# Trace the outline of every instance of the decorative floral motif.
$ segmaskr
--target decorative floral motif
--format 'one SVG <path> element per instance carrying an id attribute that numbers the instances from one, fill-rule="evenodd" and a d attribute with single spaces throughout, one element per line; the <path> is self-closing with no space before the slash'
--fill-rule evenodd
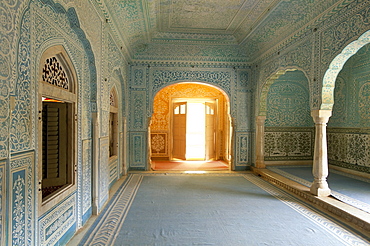
<path id="1" fill-rule="evenodd" d="M 144 109 L 146 105 L 145 98 L 145 92 L 142 91 L 132 92 L 132 104 L 131 106 L 134 113 L 131 119 L 132 120 L 131 125 L 133 128 L 134 129 L 142 129 L 145 127 L 144 122 L 146 121 L 144 118 Z"/>
<path id="2" fill-rule="evenodd" d="M 153 88 L 153 93 L 155 93 L 164 86 L 179 81 L 204 82 L 208 82 L 214 85 L 219 86 L 223 90 L 230 96 L 231 92 L 230 83 L 231 85 L 232 76 L 230 72 L 226 71 L 184 71 L 158 70 L 154 70 L 152 74 Z"/>
<path id="3" fill-rule="evenodd" d="M 2 162 L 0 162 L 0 232 L 4 231 L 3 230 L 3 223 L 4 225 L 3 218 L 3 210 L 4 212 L 3 203 L 3 188 L 4 190 L 3 175 L 4 171 L 3 164 L 6 164 Z M 1 232 L 0 235 L 0 242 L 2 242 L 2 236 L 3 236 Z"/>
<path id="4" fill-rule="evenodd" d="M 13 199 L 14 199 L 12 207 L 13 220 L 12 227 L 12 244 L 15 245 L 26 245 L 25 238 L 25 226 L 26 222 L 25 207 L 25 182 L 24 178 L 19 175 L 18 175 L 16 180 L 14 181 L 13 186 Z"/>
<path id="5" fill-rule="evenodd" d="M 278 79 L 275 82 L 270 88 L 268 93 L 267 104 L 267 117 L 265 125 L 268 126 L 301 127 L 305 127 L 313 125 L 312 119 L 310 115 L 309 99 L 309 95 L 307 89 L 303 87 L 304 83 L 298 83 L 294 80 L 284 79 L 291 75 L 287 74 L 283 75 Z"/>
<path id="6" fill-rule="evenodd" d="M 153 151 L 151 152 L 153 153 L 157 152 L 158 155 L 161 152 L 165 151 L 166 142 L 165 139 L 165 134 L 152 134 L 151 141 L 151 146 Z"/>
<path id="7" fill-rule="evenodd" d="M 248 163 L 249 155 L 248 157 L 249 141 L 248 136 L 244 135 L 239 135 L 238 138 L 238 145 L 239 149 L 238 156 L 238 166 L 242 166 L 244 164 Z"/>
<path id="8" fill-rule="evenodd" d="M 311 159 L 313 156 L 313 128 L 280 128 L 268 127 L 265 131 L 265 160 L 284 160 L 288 159 L 290 160 Z"/>
<path id="9" fill-rule="evenodd" d="M 143 136 L 140 134 L 132 134 L 131 137 L 134 154 L 131 156 L 132 160 L 132 162 L 130 165 L 131 167 L 138 168 L 145 168 L 146 163 L 144 163 L 143 156 L 144 149 L 143 142 Z"/>
<path id="10" fill-rule="evenodd" d="M 328 128 L 328 155 L 329 163 L 354 169 L 356 165 L 364 167 L 370 167 L 369 161 L 370 159 L 370 134 L 367 132 L 355 134 L 350 132 L 358 131 L 358 129 L 354 129 L 348 128 L 341 129 L 339 128 L 335 129 Z"/>
<path id="11" fill-rule="evenodd" d="M 368 82 L 361 86 L 361 87 L 359 91 L 359 97 L 358 95 L 359 105 L 359 109 L 360 117 L 367 120 L 370 120 L 370 82 Z"/>

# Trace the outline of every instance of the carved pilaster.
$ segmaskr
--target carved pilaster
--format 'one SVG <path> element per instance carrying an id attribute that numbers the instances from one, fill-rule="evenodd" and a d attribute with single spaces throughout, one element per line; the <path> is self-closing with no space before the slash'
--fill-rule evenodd
<path id="1" fill-rule="evenodd" d="M 266 116 L 257 116 L 256 119 L 256 168 L 265 168 L 264 157 L 264 138 L 265 124 Z"/>

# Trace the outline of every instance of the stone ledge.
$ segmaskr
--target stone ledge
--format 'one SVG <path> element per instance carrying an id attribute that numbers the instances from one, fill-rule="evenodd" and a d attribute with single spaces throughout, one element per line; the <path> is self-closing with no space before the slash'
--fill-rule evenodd
<path id="1" fill-rule="evenodd" d="M 330 196 L 328 197 L 319 197 L 311 194 L 309 188 L 273 172 L 273 171 L 266 169 L 260 169 L 252 167 L 252 171 L 267 181 L 287 191 L 293 195 L 303 200 L 313 206 L 329 214 L 343 223 L 344 223 L 364 234 L 370 237 L 370 214 L 366 212 L 344 203 Z"/>

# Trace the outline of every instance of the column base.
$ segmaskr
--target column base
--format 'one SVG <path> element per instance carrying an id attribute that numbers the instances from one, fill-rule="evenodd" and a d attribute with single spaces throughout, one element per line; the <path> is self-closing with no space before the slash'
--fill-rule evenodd
<path id="1" fill-rule="evenodd" d="M 321 197 L 326 197 L 331 195 L 331 190 L 327 186 L 320 184 L 314 182 L 311 186 L 310 189 L 311 194 Z"/>
<path id="2" fill-rule="evenodd" d="M 261 169 L 266 168 L 266 166 L 264 162 L 265 161 L 256 160 L 256 166 L 254 167 Z"/>

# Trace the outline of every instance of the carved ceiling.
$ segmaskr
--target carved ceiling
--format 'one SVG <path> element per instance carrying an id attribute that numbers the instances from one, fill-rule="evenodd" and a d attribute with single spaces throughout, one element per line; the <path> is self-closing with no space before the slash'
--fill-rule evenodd
<path id="1" fill-rule="evenodd" d="M 105 13 L 108 20 L 119 35 L 132 58 L 149 56 L 153 50 L 164 49 L 161 45 L 172 48 L 182 46 L 179 50 L 186 50 L 186 45 L 199 45 L 194 47 L 209 47 L 210 52 L 218 52 L 219 48 L 227 46 L 229 50 L 235 48 L 235 54 L 240 55 L 240 50 L 244 50 L 245 54 L 241 55 L 238 59 L 247 61 L 264 52 L 278 43 L 300 31 L 315 25 L 315 21 L 325 15 L 329 15 L 340 5 L 344 6 L 345 0 L 219 0 L 95 0 Z M 158 53 L 156 58 L 160 59 Z"/>

